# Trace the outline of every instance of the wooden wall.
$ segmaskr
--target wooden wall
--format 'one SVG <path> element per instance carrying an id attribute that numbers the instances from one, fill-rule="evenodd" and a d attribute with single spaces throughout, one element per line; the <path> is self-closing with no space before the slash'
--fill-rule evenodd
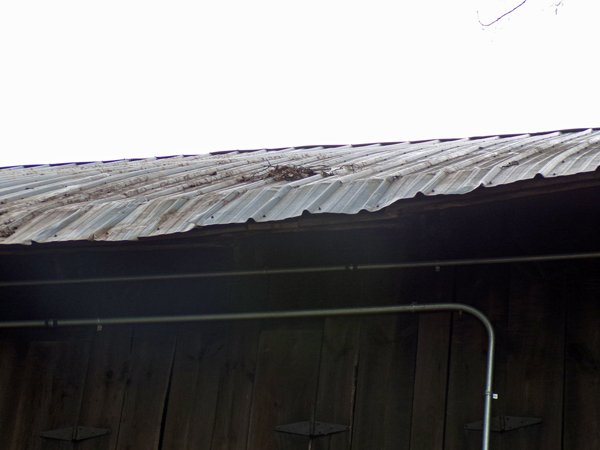
<path id="1" fill-rule="evenodd" d="M 484 333 L 479 323 L 467 315 L 436 313 L 420 316 L 406 315 L 384 317 L 160 326 L 125 326 L 85 329 L 3 332 L 0 344 L 0 431 L 5 449 L 261 449 L 477 449 L 481 433 L 463 430 L 465 424 L 481 418 L 485 347 Z M 395 296 L 413 299 L 423 296 L 432 301 L 461 301 L 480 307 L 492 320 L 499 336 L 495 387 L 501 398 L 494 402 L 494 415 L 539 417 L 543 424 L 493 435 L 493 449 L 600 449 L 600 300 L 599 265 L 590 263 L 547 265 L 532 264 L 433 271 L 412 271 L 391 281 L 388 274 L 374 274 L 339 288 L 350 298 L 378 294 L 394 286 Z M 275 426 L 310 420 L 349 425 L 350 431 L 314 439 L 274 432 Z M 41 432 L 74 425 L 110 428 L 110 435 L 71 445 L 38 437 Z M 270 287 L 272 295 L 284 295 L 294 284 L 275 283 Z M 302 295 L 311 280 L 305 279 L 290 295 Z"/>

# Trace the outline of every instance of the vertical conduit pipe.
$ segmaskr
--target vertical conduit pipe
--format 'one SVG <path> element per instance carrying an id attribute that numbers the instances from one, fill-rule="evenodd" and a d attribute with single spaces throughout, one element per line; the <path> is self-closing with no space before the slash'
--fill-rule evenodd
<path id="1" fill-rule="evenodd" d="M 490 321 L 481 311 L 468 305 L 457 303 L 439 303 L 435 304 L 420 304 L 385 306 L 312 310 L 280 311 L 215 314 L 136 317 L 99 318 L 87 319 L 55 319 L 24 321 L 10 321 L 0 322 L 0 329 L 32 327 L 95 326 L 129 324 L 148 324 L 190 322 L 273 319 L 274 319 L 367 315 L 453 311 L 465 312 L 477 318 L 485 327 L 488 337 L 488 347 L 486 365 L 482 443 L 482 450 L 489 450 L 492 391 L 495 338 L 493 327 Z"/>

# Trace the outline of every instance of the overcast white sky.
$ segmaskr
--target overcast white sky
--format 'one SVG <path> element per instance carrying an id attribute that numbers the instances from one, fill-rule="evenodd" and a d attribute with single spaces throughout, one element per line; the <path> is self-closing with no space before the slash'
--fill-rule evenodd
<path id="1" fill-rule="evenodd" d="M 203 153 L 208 151 L 317 144 L 341 144 L 533 131 L 578 127 L 600 126 L 599 0 L 565 0 L 556 12 L 552 0 L 533 0 L 493 27 L 485 29 L 477 22 L 477 11 L 485 22 L 518 4 L 521 0 L 371 0 L 367 1 L 309 0 L 137 1 L 127 0 L 0 0 L 0 165 L 99 160 L 133 157 Z"/>

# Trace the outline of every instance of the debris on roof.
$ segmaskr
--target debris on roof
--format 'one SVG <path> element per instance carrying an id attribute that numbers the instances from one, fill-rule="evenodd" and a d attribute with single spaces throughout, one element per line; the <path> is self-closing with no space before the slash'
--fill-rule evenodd
<path id="1" fill-rule="evenodd" d="M 299 180 L 313 176 L 317 174 L 313 169 L 306 167 L 286 165 L 279 165 L 274 167 L 269 171 L 268 176 L 277 181 L 294 181 Z"/>

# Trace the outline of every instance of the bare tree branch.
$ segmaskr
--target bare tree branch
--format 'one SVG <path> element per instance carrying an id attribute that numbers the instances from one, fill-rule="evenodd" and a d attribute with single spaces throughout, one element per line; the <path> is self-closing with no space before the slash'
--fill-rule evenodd
<path id="1" fill-rule="evenodd" d="M 525 4 L 528 0 L 524 0 L 516 6 L 510 10 L 506 12 L 492 21 L 488 23 L 483 23 L 479 18 L 479 11 L 477 11 L 478 18 L 479 24 L 485 27 L 488 27 L 496 23 L 508 15 L 512 13 Z"/>
<path id="2" fill-rule="evenodd" d="M 563 6 L 563 0 L 562 0 L 558 1 L 558 2 L 554 4 L 555 10 L 555 15 L 559 14 L 558 13 L 558 9 Z"/>

